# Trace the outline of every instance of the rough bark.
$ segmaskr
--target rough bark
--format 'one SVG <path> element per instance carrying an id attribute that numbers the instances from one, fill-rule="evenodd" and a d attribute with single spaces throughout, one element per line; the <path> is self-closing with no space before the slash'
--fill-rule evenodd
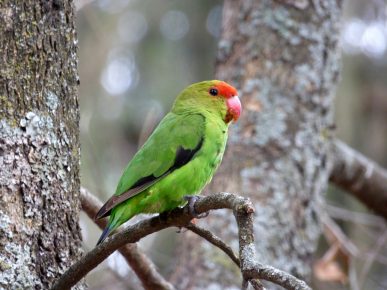
<path id="1" fill-rule="evenodd" d="M 339 64 L 338 38 L 342 1 L 320 0 L 315 1 L 225 0 L 223 16 L 223 30 L 220 42 L 215 77 L 228 81 L 239 89 L 244 110 L 241 119 L 231 129 L 226 155 L 220 169 L 213 182 L 209 192 L 224 191 L 237 192 L 249 197 L 253 201 L 256 209 L 255 232 L 258 261 L 281 269 L 303 279 L 310 279 L 312 258 L 321 229 L 316 211 L 318 196 L 326 190 L 331 164 L 329 156 L 331 134 L 333 97 L 338 78 Z M 182 255 L 176 265 L 186 268 L 173 274 L 171 281 L 185 289 L 195 286 L 215 285 L 221 288 L 232 285 L 239 286 L 238 273 L 231 267 L 225 267 L 225 260 L 213 258 L 218 256 L 199 240 L 190 235 L 184 242 L 179 242 L 178 253 Z M 206 219 L 216 233 L 231 242 L 237 239 L 236 228 L 228 213 L 222 214 L 217 212 L 212 219 Z"/>
<path id="2" fill-rule="evenodd" d="M 54 280 L 81 255 L 80 246 L 81 239 L 78 221 L 80 208 L 79 195 L 79 143 L 78 132 L 79 112 L 77 94 L 78 83 L 76 45 L 77 40 L 74 27 L 74 8 L 71 1 L 0 1 L 0 189 L 0 289 L 48 289 Z M 82 283 L 76 288 L 84 288 Z"/>

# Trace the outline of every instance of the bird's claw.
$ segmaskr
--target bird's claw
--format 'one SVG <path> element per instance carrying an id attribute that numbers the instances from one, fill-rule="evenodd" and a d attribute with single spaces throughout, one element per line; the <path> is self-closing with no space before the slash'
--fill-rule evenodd
<path id="1" fill-rule="evenodd" d="M 194 218 L 199 219 L 207 217 L 209 214 L 209 212 L 207 212 L 200 214 L 197 213 L 194 207 L 196 202 L 199 198 L 198 196 L 192 195 L 187 195 L 183 197 L 185 198 L 184 199 L 188 201 L 188 210 L 189 212 Z"/>

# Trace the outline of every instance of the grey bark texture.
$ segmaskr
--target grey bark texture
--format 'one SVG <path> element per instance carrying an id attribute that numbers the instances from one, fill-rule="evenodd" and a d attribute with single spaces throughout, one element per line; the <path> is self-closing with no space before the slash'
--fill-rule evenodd
<path id="1" fill-rule="evenodd" d="M 252 199 L 256 210 L 255 232 L 258 262 L 274 266 L 307 281 L 311 278 L 312 259 L 321 230 L 317 212 L 319 197 L 326 190 L 332 163 L 329 156 L 333 123 L 333 100 L 340 67 L 338 43 L 342 1 L 324 0 L 309 1 L 237 0 L 226 0 L 224 4 L 222 33 L 216 67 L 216 78 L 228 81 L 238 88 L 244 110 L 240 119 L 231 129 L 226 154 L 219 170 L 207 192 L 225 191 L 238 193 Z M 241 279 L 234 267 L 223 254 L 216 252 L 203 241 L 188 233 L 184 241 L 179 242 L 177 268 L 170 281 L 182 289 L 200 289 L 211 284 L 225 290 L 233 285 L 240 287 Z M 236 227 L 230 212 L 216 213 L 205 220 L 212 231 L 232 244 L 237 241 Z"/>
<path id="2" fill-rule="evenodd" d="M 49 289 L 50 285 L 81 255 L 81 237 L 78 222 L 80 207 L 79 191 L 80 187 L 79 174 L 79 109 L 77 95 L 78 80 L 76 47 L 77 41 L 74 25 L 74 8 L 71 1 L 0 1 L 0 8 L 0 189 L 0 289 Z M 85 288 L 81 282 L 76 289 Z"/>

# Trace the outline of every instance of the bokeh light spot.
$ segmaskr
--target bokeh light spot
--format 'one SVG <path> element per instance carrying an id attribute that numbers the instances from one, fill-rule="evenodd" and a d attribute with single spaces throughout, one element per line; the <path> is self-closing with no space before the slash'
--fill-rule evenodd
<path id="1" fill-rule="evenodd" d="M 113 0 L 115 1 L 109 0 L 97 0 L 96 3 L 100 9 L 100 10 L 111 13 L 118 13 L 120 12 L 129 4 L 131 0 Z"/>
<path id="2" fill-rule="evenodd" d="M 379 58 L 383 56 L 387 48 L 387 32 L 385 28 L 385 24 L 380 21 L 374 21 L 370 23 L 367 23 L 359 19 L 355 19 L 346 24 L 343 30 L 342 41 L 343 39 L 343 49 L 346 53 L 353 54 L 362 52 L 367 56 L 373 58 Z"/>
<path id="3" fill-rule="evenodd" d="M 384 28 L 382 23 L 375 22 L 368 26 L 367 27 L 364 32 L 361 39 L 362 51 L 368 56 L 377 58 L 381 57 L 384 53 L 386 49 L 387 43 L 386 36 L 387 38 L 386 32 Z"/>
<path id="4" fill-rule="evenodd" d="M 146 35 L 148 28 L 147 21 L 142 13 L 134 11 L 129 11 L 121 16 L 117 24 L 117 32 L 120 38 L 123 42 L 130 43 L 136 43 L 140 41 Z"/>
<path id="5" fill-rule="evenodd" d="M 344 27 L 343 32 L 342 39 L 343 37 L 343 47 L 344 51 L 351 54 L 359 52 L 360 49 L 358 45 L 359 45 L 360 39 L 365 29 L 365 25 L 364 22 L 358 19 L 354 19 L 356 20 L 351 21 Z"/>
<path id="6" fill-rule="evenodd" d="M 170 40 L 178 40 L 182 38 L 186 35 L 189 30 L 190 25 L 187 17 L 185 13 L 180 11 L 172 10 L 165 13 L 162 17 L 160 23 L 160 30 L 164 37 Z"/>
<path id="7" fill-rule="evenodd" d="M 221 5 L 217 5 L 212 8 L 208 14 L 208 16 L 206 22 L 206 26 L 207 30 L 211 35 L 215 37 L 219 37 L 221 32 L 221 27 L 222 11 L 222 7 Z"/>
<path id="8" fill-rule="evenodd" d="M 101 77 L 101 83 L 105 90 L 111 95 L 118 95 L 122 94 L 132 87 L 137 83 L 138 79 L 138 73 L 133 57 L 125 56 L 116 56 L 111 59 L 103 71 Z"/>

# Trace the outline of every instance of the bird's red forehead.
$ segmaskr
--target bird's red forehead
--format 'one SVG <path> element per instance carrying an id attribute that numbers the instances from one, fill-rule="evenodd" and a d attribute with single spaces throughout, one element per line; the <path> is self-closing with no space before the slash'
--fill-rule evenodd
<path id="1" fill-rule="evenodd" d="M 225 97 L 226 98 L 230 98 L 234 96 L 237 96 L 238 94 L 237 90 L 232 86 L 222 81 L 218 81 L 215 86 L 218 90 L 220 95 Z"/>

